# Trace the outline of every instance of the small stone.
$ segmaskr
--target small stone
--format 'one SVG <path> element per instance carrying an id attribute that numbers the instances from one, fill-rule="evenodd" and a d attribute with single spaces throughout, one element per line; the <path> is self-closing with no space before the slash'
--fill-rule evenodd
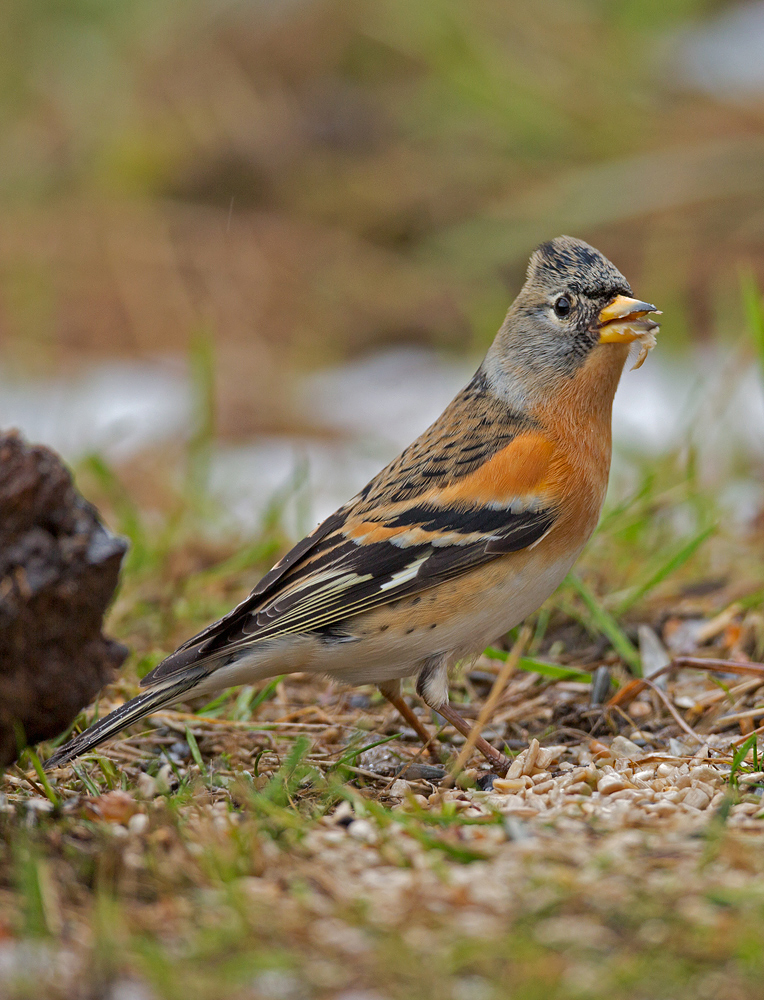
<path id="1" fill-rule="evenodd" d="M 608 696 L 611 685 L 611 679 L 610 670 L 607 665 L 601 665 L 594 671 L 591 684 L 590 704 L 594 706 L 603 704 Z"/>
<path id="2" fill-rule="evenodd" d="M 492 786 L 492 790 L 501 794 L 508 794 L 516 792 L 532 784 L 530 780 L 527 776 L 523 776 L 500 778 L 495 778 Z"/>
<path id="3" fill-rule="evenodd" d="M 759 772 L 748 773 L 741 776 L 740 775 L 739 782 L 745 784 L 758 784 L 764 780 L 764 772 L 759 771 Z M 693 778 L 697 773 L 697 769 L 693 773 Z"/>
<path id="4" fill-rule="evenodd" d="M 535 768 L 538 770 L 543 770 L 548 768 L 550 764 L 556 763 L 559 759 L 569 748 L 564 745 L 555 745 L 550 747 L 542 748 L 540 751 L 535 762 Z"/>
<path id="5" fill-rule="evenodd" d="M 354 839 L 366 843 L 374 843 L 377 838 L 376 830 L 368 820 L 362 819 L 352 821 L 347 828 L 349 835 Z"/>
<path id="6" fill-rule="evenodd" d="M 684 804 L 701 810 L 706 809 L 710 802 L 710 798 L 707 793 L 700 788 L 695 787 L 689 789 L 683 800 Z"/>
<path id="7" fill-rule="evenodd" d="M 640 699 L 636 699 L 631 705 L 629 709 L 629 713 L 633 719 L 643 719 L 652 714 L 653 709 L 650 703 Z"/>
<path id="8" fill-rule="evenodd" d="M 415 761 L 411 761 L 397 768 L 394 773 L 403 779 L 409 781 L 416 781 L 423 780 L 431 783 L 436 784 L 443 780 L 446 775 L 445 769 L 441 767 L 425 764 Z M 463 771 L 463 775 L 467 773 Z"/>
<path id="9" fill-rule="evenodd" d="M 640 798 L 640 790 L 633 788 L 624 788 L 626 789 L 617 790 L 610 793 L 613 800 L 634 800 Z"/>
<path id="10" fill-rule="evenodd" d="M 477 786 L 480 791 L 491 791 L 494 787 L 494 783 L 497 779 L 498 776 L 491 772 L 480 775 L 477 779 Z"/>
<path id="11" fill-rule="evenodd" d="M 601 794 L 606 795 L 619 791 L 627 787 L 627 783 L 619 776 L 615 774 L 606 774 L 597 782 L 597 789 Z"/>
<path id="12" fill-rule="evenodd" d="M 136 782 L 137 788 L 137 797 L 143 800 L 152 800 L 158 793 L 157 782 L 155 778 L 145 772 L 141 772 L 138 777 Z"/>
<path id="13" fill-rule="evenodd" d="M 651 781 L 654 777 L 654 769 L 651 768 L 638 771 L 634 774 L 634 779 L 641 781 Z"/>
<path id="14" fill-rule="evenodd" d="M 532 790 L 534 794 L 543 794 L 551 790 L 556 784 L 554 780 L 550 778 L 551 779 L 533 785 Z"/>
<path id="15" fill-rule="evenodd" d="M 474 767 L 463 771 L 458 777 L 456 781 L 457 787 L 464 790 L 465 789 L 476 787 L 478 779 L 478 771 Z M 445 777 L 445 771 L 443 775 Z"/>
<path id="16" fill-rule="evenodd" d="M 579 795 L 590 796 L 592 793 L 592 787 L 586 781 L 578 781 L 580 782 L 575 782 L 565 787 L 564 792 L 567 795 Z"/>
<path id="17" fill-rule="evenodd" d="M 508 840 L 515 841 L 526 841 L 532 839 L 534 835 L 530 827 L 526 824 L 515 814 L 508 813 L 504 816 L 503 823 L 503 827 Z"/>
<path id="18" fill-rule="evenodd" d="M 147 830 L 149 823 L 148 816 L 144 813 L 137 813 L 130 817 L 127 826 L 130 833 L 135 835 L 139 835 L 143 833 Z"/>
<path id="19" fill-rule="evenodd" d="M 638 637 L 643 676 L 650 677 L 670 664 L 671 659 L 656 632 L 648 624 L 641 624 L 638 628 Z M 664 673 L 655 682 L 661 687 L 666 687 L 667 678 Z"/>
<path id="20" fill-rule="evenodd" d="M 390 788 L 389 793 L 391 797 L 399 798 L 400 799 L 405 798 L 409 790 L 409 786 L 407 782 L 401 779 L 396 779 Z"/>
<path id="21" fill-rule="evenodd" d="M 626 758 L 630 760 L 638 760 L 645 756 L 644 750 L 630 740 L 620 735 L 613 738 L 610 749 L 615 759 Z"/>
<path id="22" fill-rule="evenodd" d="M 693 779 L 698 779 L 705 782 L 709 782 L 715 784 L 719 783 L 723 776 L 721 772 L 714 767 L 708 764 L 700 764 L 702 765 L 692 767 L 691 774 Z M 764 772 L 760 775 L 764 778 Z"/>
<path id="23" fill-rule="evenodd" d="M 175 780 L 175 776 L 169 764 L 164 764 L 160 769 L 156 777 L 156 788 L 157 794 L 167 794 L 171 789 Z"/>

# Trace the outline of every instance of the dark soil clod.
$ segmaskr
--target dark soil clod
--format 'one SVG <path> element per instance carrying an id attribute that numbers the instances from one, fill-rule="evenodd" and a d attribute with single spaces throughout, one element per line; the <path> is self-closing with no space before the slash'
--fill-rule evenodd
<path id="1" fill-rule="evenodd" d="M 33 744 L 61 733 L 109 680 L 128 654 L 126 648 L 101 634 L 102 617 L 113 596 L 127 543 L 103 527 L 94 508 L 79 495 L 64 464 L 51 449 L 27 444 L 15 431 L 0 436 L 0 767 L 14 761 L 25 743 Z"/>

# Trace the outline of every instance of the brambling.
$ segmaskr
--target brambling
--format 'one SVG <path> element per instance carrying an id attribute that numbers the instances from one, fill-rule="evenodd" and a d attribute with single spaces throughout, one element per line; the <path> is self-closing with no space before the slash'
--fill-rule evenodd
<path id="1" fill-rule="evenodd" d="M 584 242 L 563 236 L 539 246 L 531 257 L 525 283 L 475 376 L 428 429 L 349 501 L 301 541 L 268 572 L 243 603 L 185 643 L 141 681 L 146 690 L 56 751 L 45 766 L 62 765 L 157 709 L 180 698 L 297 671 L 328 675 L 347 683 L 375 683 L 426 742 L 431 736 L 400 695 L 401 678 L 416 676 L 416 691 L 428 705 L 467 737 L 471 727 L 448 703 L 448 670 L 455 662 L 479 652 L 535 610 L 560 584 L 596 527 L 605 495 L 611 456 L 611 413 L 614 394 L 632 342 L 642 346 L 638 366 L 655 341 L 654 305 L 634 299 L 627 280 L 605 257 Z M 475 744 L 495 768 L 505 770 L 507 759 L 481 737 Z"/>

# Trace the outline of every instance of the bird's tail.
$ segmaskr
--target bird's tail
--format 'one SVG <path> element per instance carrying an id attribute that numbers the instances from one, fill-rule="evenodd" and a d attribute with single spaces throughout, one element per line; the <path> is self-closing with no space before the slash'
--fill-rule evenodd
<path id="1" fill-rule="evenodd" d="M 43 765 L 46 770 L 60 766 L 89 751 L 110 737 L 159 708 L 178 699 L 182 694 L 197 685 L 209 671 L 201 666 L 195 669 L 186 670 L 180 675 L 148 689 L 97 722 L 81 734 L 60 747 Z"/>

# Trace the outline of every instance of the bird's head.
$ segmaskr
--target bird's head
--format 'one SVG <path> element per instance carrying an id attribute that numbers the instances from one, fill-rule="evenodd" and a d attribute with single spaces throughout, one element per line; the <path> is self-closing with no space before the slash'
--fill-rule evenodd
<path id="1" fill-rule="evenodd" d="M 648 350 L 653 346 L 658 325 L 648 314 L 657 312 L 655 306 L 634 298 L 629 282 L 606 257 L 585 242 L 562 235 L 539 246 L 531 256 L 525 281 L 489 353 L 487 361 L 523 382 L 531 396 L 536 391 L 543 392 L 565 380 L 575 377 L 584 366 L 590 367 L 595 355 L 598 368 L 614 371 L 617 381 L 632 342 L 639 341 L 642 349 L 637 365 L 641 364 Z"/>

